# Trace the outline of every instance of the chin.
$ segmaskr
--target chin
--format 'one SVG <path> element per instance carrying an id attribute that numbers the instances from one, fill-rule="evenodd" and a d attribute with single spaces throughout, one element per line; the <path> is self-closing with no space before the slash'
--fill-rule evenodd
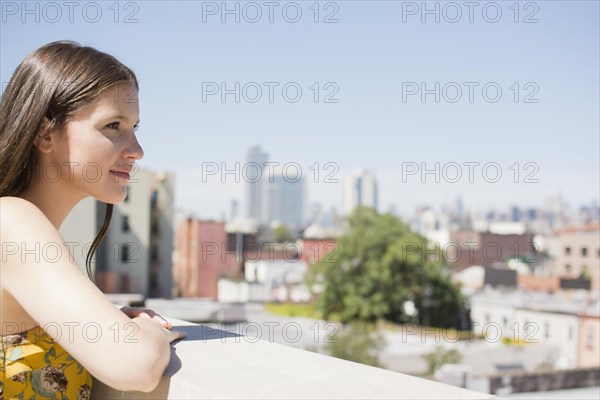
<path id="1" fill-rule="evenodd" d="M 127 189 L 121 191 L 112 193 L 104 193 L 100 195 L 96 196 L 94 196 L 97 200 L 108 204 L 115 204 L 122 203 L 125 199 L 127 195 Z"/>

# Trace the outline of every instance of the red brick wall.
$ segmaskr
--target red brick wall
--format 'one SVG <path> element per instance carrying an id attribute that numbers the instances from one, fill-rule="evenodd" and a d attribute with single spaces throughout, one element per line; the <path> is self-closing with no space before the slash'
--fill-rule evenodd
<path id="1" fill-rule="evenodd" d="M 239 266 L 234 252 L 228 252 L 226 246 L 227 236 L 225 230 L 225 222 L 185 220 L 178 226 L 176 240 L 177 256 L 174 263 L 181 297 L 201 297 L 217 299 L 217 283 L 220 276 L 225 275 L 234 275 L 239 272 Z"/>
<path id="2" fill-rule="evenodd" d="M 457 245 L 448 246 L 444 253 L 449 259 L 455 271 L 459 271 L 473 265 L 478 265 L 486 267 L 490 267 L 505 263 L 509 258 L 518 257 L 524 257 L 527 264 L 534 264 L 540 257 L 535 255 L 533 247 L 533 234 L 510 234 L 504 235 L 487 232 L 476 233 L 474 232 L 452 232 L 450 235 L 450 242 Z M 461 250 L 455 253 L 455 246 L 460 246 Z M 472 244 L 466 242 L 477 243 L 476 245 Z"/>
<path id="3" fill-rule="evenodd" d="M 323 259 L 327 254 L 338 251 L 337 241 L 334 239 L 302 239 L 300 247 L 301 251 L 301 255 L 300 259 L 306 262 L 309 267 L 313 263 Z M 331 255 L 332 261 L 336 258 L 335 252 Z"/>

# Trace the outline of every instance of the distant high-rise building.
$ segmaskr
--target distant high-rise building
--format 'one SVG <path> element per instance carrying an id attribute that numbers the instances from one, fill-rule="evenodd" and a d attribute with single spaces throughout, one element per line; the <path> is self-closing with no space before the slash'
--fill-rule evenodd
<path id="1" fill-rule="evenodd" d="M 230 219 L 233 220 L 237 218 L 238 216 L 238 201 L 234 199 L 232 199 L 231 202 L 231 212 Z"/>
<path id="2" fill-rule="evenodd" d="M 247 163 L 244 168 L 248 176 L 245 176 L 246 182 L 246 216 L 254 219 L 260 223 L 265 223 L 266 219 L 262 213 L 264 208 L 263 201 L 263 181 L 264 175 L 268 175 L 268 171 L 265 171 L 265 164 L 268 160 L 268 154 L 262 151 L 259 146 L 254 146 L 249 151 L 247 157 Z"/>
<path id="3" fill-rule="evenodd" d="M 311 204 L 311 210 L 310 221 L 308 221 L 312 224 L 322 224 L 323 216 L 323 208 L 321 204 L 316 202 L 312 203 Z"/>
<path id="4" fill-rule="evenodd" d="M 339 217 L 336 208 L 332 205 L 329 210 L 327 210 L 323 213 L 322 224 L 325 227 L 332 227 L 336 225 L 339 221 Z"/>
<path id="5" fill-rule="evenodd" d="M 375 176 L 371 173 L 363 169 L 362 169 L 353 174 L 346 177 L 344 185 L 344 210 L 346 214 L 350 214 L 357 206 L 361 205 L 371 207 L 377 209 L 378 195 L 378 191 Z"/>
<path id="6" fill-rule="evenodd" d="M 567 211 L 568 206 L 560 193 L 558 195 L 551 197 L 547 198 L 544 205 L 543 209 L 545 216 L 549 223 L 551 228 L 555 228 L 562 227 L 568 224 Z"/>
<path id="7" fill-rule="evenodd" d="M 510 210 L 510 221 L 514 222 L 518 222 L 521 221 L 522 217 L 522 212 L 519 207 L 515 206 L 512 206 Z"/>
<path id="8" fill-rule="evenodd" d="M 526 211 L 526 218 L 530 221 L 536 220 L 538 214 L 537 209 L 533 208 L 528 208 Z"/>
<path id="9" fill-rule="evenodd" d="M 288 176 L 285 170 L 274 168 L 272 173 L 263 177 L 263 208 L 262 212 L 263 218 L 263 222 L 270 223 L 276 221 L 286 225 L 291 228 L 302 228 L 304 225 L 304 209 L 306 201 L 304 179 L 300 176 Z"/>
<path id="10" fill-rule="evenodd" d="M 459 195 L 456 199 L 455 208 L 456 217 L 460 218 L 459 219 L 459 220 L 462 219 L 464 211 L 464 207 L 462 198 Z"/>

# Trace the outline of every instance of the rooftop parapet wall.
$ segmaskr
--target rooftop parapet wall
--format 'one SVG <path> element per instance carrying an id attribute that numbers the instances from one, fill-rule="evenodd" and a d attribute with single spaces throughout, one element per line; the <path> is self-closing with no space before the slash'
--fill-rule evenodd
<path id="1" fill-rule="evenodd" d="M 277 399 L 371 399 L 488 399 L 492 396 L 394 372 L 331 357 L 237 334 L 179 320 L 169 319 L 175 329 L 185 330 L 188 338 L 173 345 L 171 360 L 158 388 L 150 393 L 116 391 L 98 381 L 94 382 L 92 399 L 199 399 L 212 398 Z"/>

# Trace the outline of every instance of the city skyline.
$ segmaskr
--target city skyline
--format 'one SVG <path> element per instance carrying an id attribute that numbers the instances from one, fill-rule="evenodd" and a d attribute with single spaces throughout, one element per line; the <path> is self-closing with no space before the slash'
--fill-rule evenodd
<path id="1" fill-rule="evenodd" d="M 509 189 L 518 186 L 538 185 L 539 169 L 526 163 L 515 163 L 505 166 L 493 162 L 487 163 L 468 161 L 462 164 L 452 161 L 438 167 L 439 182 L 435 182 L 435 162 L 424 167 L 413 162 L 403 163 L 404 170 L 384 174 L 382 179 L 376 171 L 368 171 L 377 182 L 377 203 L 379 212 L 392 212 L 399 216 L 408 217 L 415 214 L 415 210 L 424 207 L 440 210 L 461 199 L 464 209 L 472 212 L 507 211 L 516 206 L 523 210 L 544 208 L 546 203 L 561 200 L 566 208 L 576 210 L 582 207 L 598 207 L 600 196 L 591 194 L 588 199 L 571 196 L 564 190 L 541 192 L 536 196 L 524 199 L 516 198 L 510 190 L 505 190 L 505 197 L 496 193 L 490 195 L 487 188 L 497 185 Z M 256 163 L 263 167 L 258 173 L 267 181 L 282 173 L 282 167 L 289 167 L 289 181 L 296 179 L 298 170 L 303 175 L 307 193 L 307 205 L 318 204 L 325 214 L 334 208 L 339 215 L 346 214 L 344 204 L 344 181 L 364 169 L 359 165 L 356 169 L 342 173 L 337 164 L 329 162 L 303 165 L 294 161 L 268 158 L 272 151 L 257 144 L 246 151 L 260 153 L 263 158 L 253 159 L 246 157 L 244 162 L 219 163 L 211 162 L 203 163 L 202 171 L 198 174 L 210 193 L 218 193 L 226 197 L 214 198 L 215 202 L 222 204 L 222 208 L 210 213 L 192 205 L 177 204 L 179 211 L 207 219 L 231 218 L 231 201 L 241 204 L 245 217 L 253 217 L 248 214 L 248 196 L 252 186 L 262 184 L 262 179 L 257 182 Z M 402 185 L 415 195 L 414 200 L 394 201 L 394 191 L 398 191 Z M 460 186 L 467 189 L 451 191 L 449 195 L 441 197 L 434 195 L 442 187 Z M 462 182 L 456 182 L 456 174 L 450 177 L 450 170 L 457 171 L 456 164 L 463 170 Z M 481 182 L 468 182 L 470 172 L 472 178 Z M 399 181 L 401 185 L 389 185 L 390 181 Z M 501 171 L 502 177 L 496 178 L 495 171 Z M 322 187 L 315 197 L 315 187 Z M 310 212 L 305 214 L 306 220 L 311 218 Z M 486 175 L 482 172 L 487 168 Z"/>
<path id="2" fill-rule="evenodd" d="M 599 117 L 599 2 L 538 1 L 522 4 L 488 2 L 470 10 L 458 2 L 459 10 L 434 1 L 423 11 L 419 2 L 360 1 L 278 3 L 269 21 L 269 10 L 258 3 L 262 17 L 255 21 L 242 2 L 228 2 L 234 13 L 226 13 L 218 2 L 146 2 L 96 2 L 69 8 L 64 3 L 34 3 L 3 2 L 0 29 L 0 75 L 3 90 L 17 64 L 30 52 L 49 41 L 68 39 L 108 52 L 133 69 L 139 79 L 141 120 L 138 138 L 146 153 L 139 167 L 171 172 L 176 176 L 175 206 L 208 218 L 228 214 L 232 198 L 243 202 L 243 185 L 211 179 L 203 182 L 203 163 L 234 168 L 235 162 L 244 163 L 246 149 L 258 144 L 269 151 L 273 161 L 298 163 L 306 177 L 308 200 L 342 210 L 341 183 L 325 182 L 324 177 L 340 178 L 362 167 L 374 172 L 380 185 L 379 208 L 385 211 L 393 205 L 399 212 L 411 212 L 417 204 L 439 205 L 462 194 L 467 205 L 486 208 L 516 203 L 535 205 L 561 192 L 570 203 L 579 204 L 598 199 L 600 190 Z M 463 177 L 459 182 L 421 182 L 419 173 L 402 177 L 403 168 L 433 169 L 437 161 L 450 179 L 458 163 Z M 477 168 L 474 183 L 466 180 L 470 163 L 498 165 L 503 178 L 492 184 Z M 291 11 L 295 3 L 301 10 L 297 21 Z"/>

